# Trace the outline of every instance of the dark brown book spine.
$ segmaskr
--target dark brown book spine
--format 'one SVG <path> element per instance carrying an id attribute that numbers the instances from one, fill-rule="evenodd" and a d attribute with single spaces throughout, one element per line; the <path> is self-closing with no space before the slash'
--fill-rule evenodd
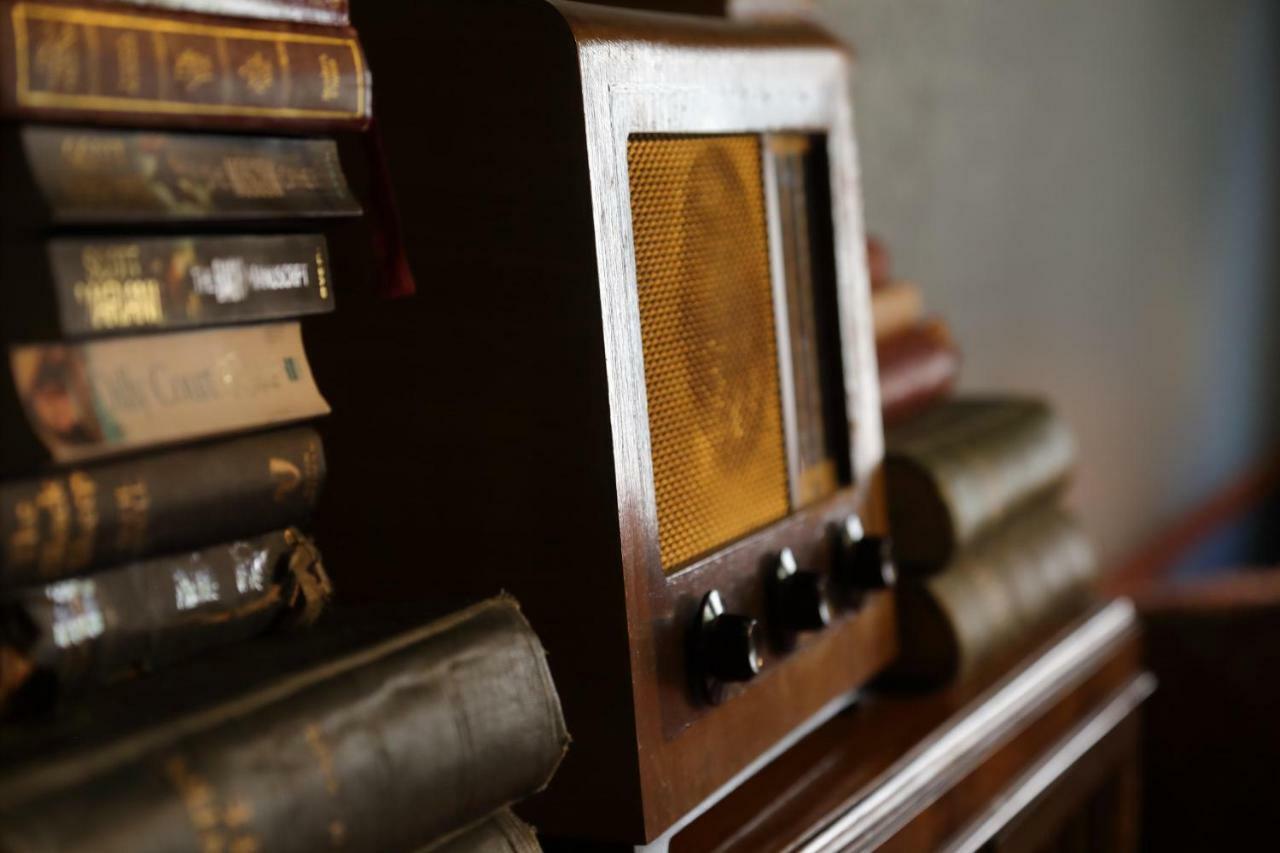
<path id="1" fill-rule="evenodd" d="M 100 566 L 304 524 L 314 507 L 326 473 L 321 436 L 311 428 L 297 428 L 139 457 L 0 484 L 0 589 L 47 583 Z"/>
<path id="2" fill-rule="evenodd" d="M 312 544 L 293 529 L 196 551 L 143 561 L 80 578 L 5 593 L 0 600 L 0 645 L 8 647 L 6 672 L 0 673 L 0 698 L 23 691 L 47 693 L 50 688 L 69 689 L 159 667 L 192 657 L 205 649 L 259 635 L 293 608 L 312 620 L 329 596 L 329 583 Z"/>
<path id="3" fill-rule="evenodd" d="M 959 374 L 961 357 L 944 324 L 936 321 L 922 324 L 888 339 L 877 347 L 882 415 L 885 425 L 900 423 L 951 392 Z"/>
<path id="4" fill-rule="evenodd" d="M 117 0 L 134 6 L 149 7 L 171 11 L 190 12 L 330 26 L 346 26 L 350 24 L 348 0 Z"/>
<path id="5" fill-rule="evenodd" d="M 270 127 L 294 129 L 366 128 L 370 117 L 369 73 L 359 42 L 351 29 L 242 21 L 52 0 L 0 2 L 0 39 L 4 59 L 0 71 L 0 113 L 33 120 L 209 127 Z"/>
<path id="6" fill-rule="evenodd" d="M 96 750 L 0 771 L 0 849 L 31 851 L 157 851 L 199 853 L 210 850 L 373 851 L 414 850 L 540 789 L 550 780 L 569 742 L 559 702 L 540 643 L 510 599 L 487 602 L 377 646 L 287 678 L 219 708 Z"/>
<path id="7" fill-rule="evenodd" d="M 132 224 L 150 222 L 180 222 L 269 220 L 359 215 L 362 209 L 350 192 L 334 141 L 321 139 L 166 134 L 135 131 L 26 126 L 19 131 L 20 143 L 36 194 L 47 218 L 57 224 Z"/>
<path id="8" fill-rule="evenodd" d="M 48 248 L 53 284 L 59 302 L 62 335 L 69 337 L 142 330 L 167 330 L 189 327 L 281 319 L 330 311 L 334 307 L 325 240 L 321 235 L 247 236 L 227 237 L 116 239 L 61 239 L 52 241 Z"/>

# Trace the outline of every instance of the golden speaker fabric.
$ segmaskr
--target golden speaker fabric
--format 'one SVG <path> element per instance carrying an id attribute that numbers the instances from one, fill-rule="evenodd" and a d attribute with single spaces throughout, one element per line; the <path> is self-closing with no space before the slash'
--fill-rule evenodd
<path id="1" fill-rule="evenodd" d="M 628 163 L 648 412 L 662 566 L 668 572 L 786 515 L 790 509 L 759 136 L 728 136 L 635 136 L 628 143 Z"/>

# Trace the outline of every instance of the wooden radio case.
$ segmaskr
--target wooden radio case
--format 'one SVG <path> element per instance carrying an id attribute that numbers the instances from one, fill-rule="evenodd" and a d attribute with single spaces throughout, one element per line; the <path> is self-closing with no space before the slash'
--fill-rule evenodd
<path id="1" fill-rule="evenodd" d="M 631 843 L 651 841 L 712 797 L 775 745 L 885 667 L 896 650 L 879 472 L 883 449 L 846 51 L 821 30 L 804 22 L 733 22 L 534 0 L 382 2 L 360 27 L 379 88 L 377 111 L 419 293 L 394 304 L 343 293 L 342 311 L 318 321 L 308 343 L 322 386 L 334 390 L 326 444 L 332 461 L 322 542 L 343 596 L 432 608 L 505 589 L 515 595 L 546 645 L 574 743 L 551 788 L 529 805 L 528 815 L 546 834 Z"/>

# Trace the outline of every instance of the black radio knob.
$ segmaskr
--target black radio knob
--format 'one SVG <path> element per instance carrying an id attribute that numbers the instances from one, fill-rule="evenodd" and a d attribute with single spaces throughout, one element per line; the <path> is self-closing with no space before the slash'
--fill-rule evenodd
<path id="1" fill-rule="evenodd" d="M 793 552 L 788 547 L 780 553 L 774 572 L 770 578 L 770 601 L 776 626 L 786 632 L 793 632 L 819 630 L 829 625 L 831 620 L 831 610 L 826 576 L 818 572 L 800 569 Z"/>
<path id="2" fill-rule="evenodd" d="M 885 537 L 866 534 L 858 515 L 850 515 L 840 527 L 836 569 L 840 584 L 851 591 L 862 592 L 890 588 L 896 584 L 897 575 L 893 560 L 890 541 Z"/>
<path id="3" fill-rule="evenodd" d="M 694 630 L 693 665 L 707 695 L 712 701 L 719 701 L 721 683 L 749 681 L 760 672 L 763 662 L 759 652 L 757 620 L 741 614 L 726 613 L 718 591 L 713 590 L 704 597 Z"/>

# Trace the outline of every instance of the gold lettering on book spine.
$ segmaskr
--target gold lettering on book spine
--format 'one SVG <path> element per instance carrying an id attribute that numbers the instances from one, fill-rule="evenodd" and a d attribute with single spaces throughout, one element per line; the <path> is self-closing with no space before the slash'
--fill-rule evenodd
<path id="1" fill-rule="evenodd" d="M 48 519 L 48 535 L 43 541 L 40 549 L 39 564 L 41 573 L 52 576 L 58 574 L 66 563 L 70 536 L 71 516 L 70 502 L 66 491 L 60 482 L 51 479 L 43 484 L 35 499 L 36 506 L 40 513 Z"/>
<path id="2" fill-rule="evenodd" d="M 77 534 L 70 544 L 68 553 L 67 568 L 74 571 L 86 568 L 91 564 L 100 520 L 97 499 L 97 484 L 91 477 L 80 471 L 74 471 L 68 478 L 75 515 Z"/>
<path id="3" fill-rule="evenodd" d="M 182 799 L 189 822 L 199 837 L 199 849 L 208 853 L 260 853 L 262 846 L 259 837 L 253 833 L 251 825 L 254 815 L 252 804 L 240 797 L 227 796 L 225 806 L 221 804 L 218 790 L 197 772 L 191 769 L 181 756 L 173 756 L 166 761 L 163 768 L 165 777 Z"/>
<path id="4" fill-rule="evenodd" d="M 116 506 L 118 532 L 116 547 L 121 552 L 139 552 L 143 547 L 147 539 L 151 499 L 146 481 L 139 480 L 118 486 L 113 493 Z"/>
<path id="5" fill-rule="evenodd" d="M 240 26 L 198 23 L 164 16 L 52 5 L 36 2 L 17 2 L 11 8 L 10 19 L 14 35 L 15 95 L 19 107 L 120 112 L 144 112 L 193 116 L 228 116 L 312 120 L 361 120 L 367 117 L 368 97 L 364 58 L 355 37 L 261 30 Z M 197 101 L 220 74 L 225 85 L 236 72 L 251 93 L 261 98 L 279 81 L 299 72 L 289 50 L 302 51 L 294 59 L 310 57 L 320 81 L 320 102 L 315 106 L 269 105 L 237 102 L 227 93 L 220 102 Z M 191 36 L 213 38 L 223 51 L 232 42 L 245 48 L 260 47 L 237 69 L 218 68 L 210 55 L 172 41 Z M 98 37 L 104 37 L 103 49 L 114 46 L 118 85 L 104 93 L 98 81 Z M 146 44 L 155 62 L 155 92 L 145 92 L 140 52 Z M 355 85 L 345 105 L 341 103 L 344 66 Z M 294 87 L 280 86 L 287 101 Z"/>

